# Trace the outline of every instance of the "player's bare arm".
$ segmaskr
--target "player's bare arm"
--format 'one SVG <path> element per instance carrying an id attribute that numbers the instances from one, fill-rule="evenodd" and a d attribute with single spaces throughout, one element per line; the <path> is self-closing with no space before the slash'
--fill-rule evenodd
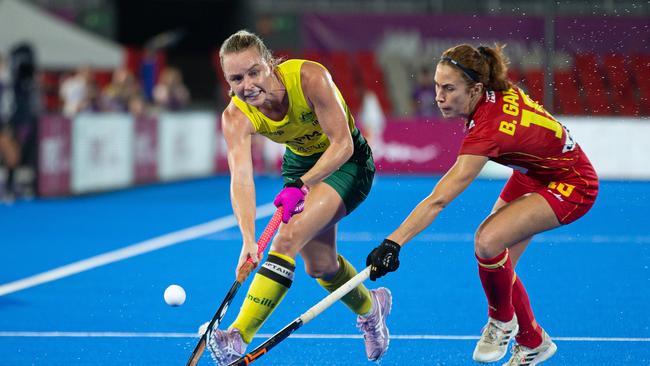
<path id="1" fill-rule="evenodd" d="M 228 148 L 227 156 L 231 177 L 231 199 L 233 210 L 239 224 L 243 240 L 242 251 L 237 268 L 241 267 L 249 254 L 256 264 L 259 260 L 257 256 L 257 246 L 255 238 L 255 205 L 256 201 L 252 161 L 251 142 L 254 129 L 247 117 L 231 102 L 222 115 L 222 129 Z"/>
<path id="2" fill-rule="evenodd" d="M 402 246 L 430 225 L 440 212 L 450 203 L 463 191 L 468 187 L 470 183 L 474 180 L 488 160 L 488 157 L 473 155 L 460 155 L 455 163 L 436 185 L 431 194 L 418 204 L 401 225 L 390 235 L 387 238 L 402 245 Z"/>
<path id="3" fill-rule="evenodd" d="M 353 142 L 349 129 L 344 108 L 337 96 L 335 86 L 329 73 L 319 65 L 308 61 L 303 64 L 301 72 L 303 94 L 316 114 L 320 125 L 330 141 L 330 145 L 318 161 L 301 179 L 308 187 L 323 180 L 339 168 L 353 155 Z"/>

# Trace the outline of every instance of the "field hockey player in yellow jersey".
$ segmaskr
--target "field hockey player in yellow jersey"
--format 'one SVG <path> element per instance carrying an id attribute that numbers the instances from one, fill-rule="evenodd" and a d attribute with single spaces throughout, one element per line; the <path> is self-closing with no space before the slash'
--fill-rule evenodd
<path id="1" fill-rule="evenodd" d="M 371 149 L 355 125 L 348 107 L 326 68 L 317 63 L 305 60 L 289 60 L 279 63 L 256 34 L 241 30 L 227 38 L 220 49 L 220 63 L 233 98 L 222 114 L 222 128 L 228 148 L 228 160 L 231 176 L 231 201 L 243 239 L 237 272 L 248 256 L 258 262 L 255 234 L 255 191 L 251 147 L 252 135 L 260 134 L 286 147 L 282 168 L 284 187 L 274 200 L 275 205 L 284 207 L 283 223 L 273 241 L 267 258 L 254 277 L 236 320 L 225 330 L 212 330 L 209 334 L 208 347 L 218 364 L 228 364 L 241 356 L 257 331 L 280 303 L 292 284 L 297 254 L 303 258 L 306 272 L 328 291 L 332 292 L 358 273 L 345 258 L 337 253 L 336 242 L 337 223 L 356 208 L 369 195 L 375 170 Z M 388 289 L 368 290 L 363 284 L 342 298 L 342 302 L 357 315 L 357 326 L 363 331 L 367 358 L 374 361 L 382 357 L 388 348 L 389 336 L 385 320 L 390 311 L 392 299 Z"/>

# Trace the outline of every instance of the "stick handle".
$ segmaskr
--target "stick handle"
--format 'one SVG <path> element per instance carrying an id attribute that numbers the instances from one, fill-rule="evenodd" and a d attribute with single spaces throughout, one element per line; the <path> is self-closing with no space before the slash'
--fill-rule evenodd
<path id="1" fill-rule="evenodd" d="M 258 240 L 258 258 L 262 255 L 282 221 L 282 216 L 284 208 L 281 206 L 276 211 L 272 217 Z M 238 273 L 237 280 L 241 285 L 243 283 L 254 269 L 255 265 L 252 258 L 249 257 L 243 265 Z"/>

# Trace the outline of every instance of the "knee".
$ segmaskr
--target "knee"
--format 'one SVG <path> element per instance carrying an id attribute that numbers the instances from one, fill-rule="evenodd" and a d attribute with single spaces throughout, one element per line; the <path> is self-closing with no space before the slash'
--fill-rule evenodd
<path id="1" fill-rule="evenodd" d="M 284 225 L 280 229 L 273 240 L 272 250 L 282 254 L 288 255 L 292 257 L 296 256 L 305 243 L 304 234 L 293 225 Z"/>
<path id="2" fill-rule="evenodd" d="M 326 276 L 324 269 L 318 266 L 309 265 L 305 265 L 305 272 L 311 277 L 315 279 L 320 279 Z"/>
<path id="3" fill-rule="evenodd" d="M 336 261 L 332 263 L 328 261 L 322 260 L 317 261 L 305 262 L 305 272 L 311 277 L 317 279 L 322 279 L 326 280 L 332 278 L 339 271 L 338 262 Z"/>
<path id="4" fill-rule="evenodd" d="M 294 234 L 291 230 L 284 229 L 286 230 L 280 230 L 274 238 L 271 250 L 282 254 L 287 255 L 294 257 L 297 252 L 294 248 Z"/>
<path id="5" fill-rule="evenodd" d="M 503 252 L 502 243 L 500 243 L 494 230 L 490 230 L 490 229 L 482 226 L 476 231 L 474 239 L 474 247 L 476 255 L 480 258 L 486 259 L 494 257 Z"/>

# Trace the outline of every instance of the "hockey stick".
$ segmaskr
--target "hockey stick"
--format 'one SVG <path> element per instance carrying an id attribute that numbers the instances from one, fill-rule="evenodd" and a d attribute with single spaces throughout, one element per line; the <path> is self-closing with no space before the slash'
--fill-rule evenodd
<path id="1" fill-rule="evenodd" d="M 202 335 L 192 354 L 186 364 L 186 366 L 195 366 L 200 358 L 206 346 L 207 336 L 211 330 L 219 325 L 235 295 L 240 287 L 253 270 L 255 266 L 250 256 L 240 270 L 236 280 L 232 285 L 230 289 Z M 262 254 L 282 221 L 283 208 L 279 207 L 267 225 L 258 241 L 258 257 Z"/>
<path id="2" fill-rule="evenodd" d="M 332 293 L 327 296 L 311 308 L 297 318 L 262 344 L 249 353 L 236 360 L 227 366 L 243 366 L 248 365 L 256 360 L 268 352 L 274 347 L 284 340 L 303 325 L 307 323 L 313 319 L 368 278 L 370 273 L 370 267 L 367 267 Z"/>

